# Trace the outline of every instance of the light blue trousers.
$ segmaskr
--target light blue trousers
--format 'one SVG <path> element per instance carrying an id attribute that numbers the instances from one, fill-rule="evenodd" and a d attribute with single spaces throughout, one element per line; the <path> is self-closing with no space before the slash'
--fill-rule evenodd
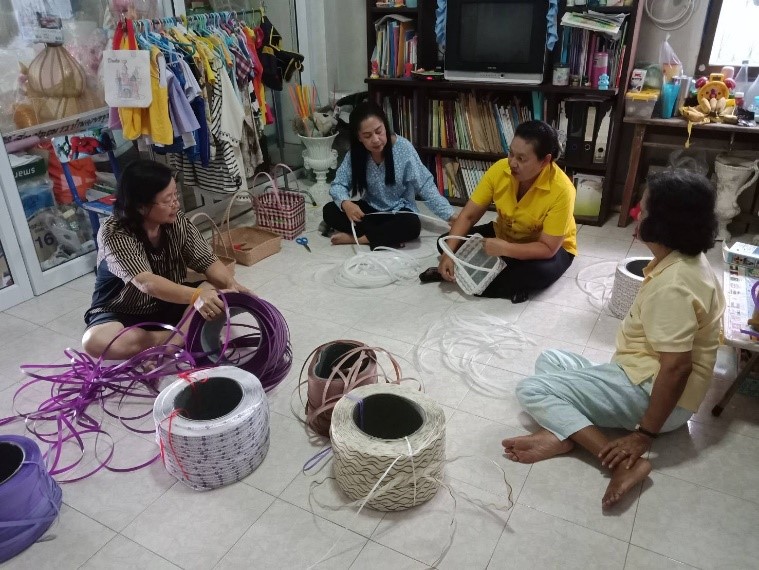
<path id="1" fill-rule="evenodd" d="M 631 430 L 638 424 L 648 408 L 653 383 L 650 379 L 639 385 L 633 384 L 619 365 L 613 363 L 596 365 L 582 356 L 569 352 L 551 349 L 540 354 L 535 365 L 535 375 L 521 380 L 516 389 L 516 394 L 522 406 L 541 426 L 555 434 L 561 441 L 582 429 L 592 425 L 599 427 L 620 428 Z M 676 406 L 662 428 L 662 432 L 671 431 L 685 425 L 692 415 L 691 411 Z"/>

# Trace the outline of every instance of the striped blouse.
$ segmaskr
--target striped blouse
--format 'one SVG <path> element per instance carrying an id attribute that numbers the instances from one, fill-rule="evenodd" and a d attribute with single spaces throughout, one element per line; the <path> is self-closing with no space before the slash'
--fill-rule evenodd
<path id="1" fill-rule="evenodd" d="M 179 211 L 175 223 L 162 226 L 162 244 L 157 248 L 146 245 L 134 234 L 123 226 L 112 216 L 104 221 L 98 234 L 98 266 L 93 305 L 88 314 L 111 312 L 139 315 L 149 314 L 158 311 L 161 301 L 142 292 L 131 282 L 134 277 L 143 272 L 151 272 L 176 283 L 183 283 L 188 267 L 199 273 L 203 273 L 218 259 L 195 226 Z"/>

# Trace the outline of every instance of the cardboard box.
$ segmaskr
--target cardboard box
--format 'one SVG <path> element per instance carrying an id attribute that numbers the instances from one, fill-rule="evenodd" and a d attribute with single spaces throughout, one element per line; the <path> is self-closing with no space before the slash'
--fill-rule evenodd
<path id="1" fill-rule="evenodd" d="M 728 248 L 723 242 L 723 260 L 729 265 L 735 265 L 747 268 L 752 276 L 759 276 L 759 246 L 738 242 Z"/>

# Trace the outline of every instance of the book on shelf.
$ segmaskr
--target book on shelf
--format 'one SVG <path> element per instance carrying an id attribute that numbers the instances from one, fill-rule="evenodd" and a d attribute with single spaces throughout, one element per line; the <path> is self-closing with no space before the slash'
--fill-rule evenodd
<path id="1" fill-rule="evenodd" d="M 483 175 L 495 162 L 469 159 L 460 159 L 435 155 L 434 162 L 435 179 L 440 194 L 450 199 L 468 200 Z"/>
<path id="2" fill-rule="evenodd" d="M 414 20 L 402 15 L 392 14 L 383 17 L 375 22 L 376 40 L 370 63 L 372 68 L 376 70 L 381 78 L 396 78 L 404 76 L 407 64 L 411 64 L 412 69 L 416 69 L 417 55 L 417 37 Z"/>
<path id="3" fill-rule="evenodd" d="M 428 143 L 434 148 L 449 148 L 476 152 L 507 153 L 509 144 L 519 124 L 532 119 L 532 113 L 529 107 L 521 103 L 517 97 L 506 103 L 476 96 L 472 93 L 458 95 L 458 99 L 437 100 L 433 99 L 429 101 L 429 116 Z"/>
<path id="4" fill-rule="evenodd" d="M 605 54 L 608 58 L 606 74 L 609 78 L 609 88 L 618 88 L 625 51 L 625 39 L 627 32 L 627 20 L 620 24 L 619 32 L 615 38 L 605 33 L 582 28 L 562 26 L 559 60 L 558 64 L 569 67 L 569 75 L 580 77 L 580 85 L 592 84 L 596 88 L 593 78 L 594 57 L 598 54 Z"/>
<path id="5" fill-rule="evenodd" d="M 381 101 L 381 105 L 383 110 L 387 116 L 389 123 L 395 133 L 409 140 L 412 144 L 416 144 L 413 126 L 415 122 L 413 118 L 415 114 L 413 96 L 397 95 L 392 97 L 384 96 Z"/>

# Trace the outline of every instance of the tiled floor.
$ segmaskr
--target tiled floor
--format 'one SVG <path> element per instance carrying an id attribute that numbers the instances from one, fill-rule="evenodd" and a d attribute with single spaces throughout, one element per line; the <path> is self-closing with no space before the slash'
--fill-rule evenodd
<path id="1" fill-rule="evenodd" d="M 80 483 L 63 486 L 65 507 L 49 541 L 36 544 L 4 567 L 64 570 L 68 568 L 305 568 L 318 561 L 335 541 L 333 553 L 319 568 L 426 568 L 439 557 L 453 534 L 452 542 L 439 567 L 462 569 L 493 568 L 758 568 L 759 561 L 759 401 L 737 394 L 720 419 L 708 412 L 725 387 L 717 384 L 688 428 L 658 439 L 652 453 L 654 468 L 651 478 L 611 512 L 601 512 L 600 499 L 608 480 L 591 458 L 579 452 L 531 466 L 508 463 L 499 446 L 502 437 L 524 433 L 532 424 L 513 396 L 498 400 L 484 397 L 444 367 L 442 356 L 428 353 L 423 362 L 435 372 L 423 376 L 429 393 L 444 406 L 447 416 L 447 456 L 473 455 L 492 460 L 503 468 L 517 504 L 507 512 L 487 505 L 502 505 L 504 487 L 488 461 L 463 460 L 446 467 L 446 480 L 457 493 L 455 502 L 445 490 L 425 505 L 392 515 L 366 510 L 357 519 L 352 511 L 328 508 L 347 503 L 331 480 L 311 492 L 311 482 L 324 480 L 330 467 L 310 478 L 300 473 L 304 461 L 325 445 L 325 440 L 308 436 L 289 408 L 301 364 L 315 345 L 338 338 L 353 338 L 387 348 L 398 355 L 412 356 L 428 325 L 448 312 L 478 309 L 515 322 L 535 342 L 515 358 L 491 360 L 489 370 L 511 386 L 530 371 L 538 351 L 551 346 L 573 349 L 599 361 L 610 358 L 618 320 L 601 313 L 579 289 L 575 277 L 591 265 L 643 253 L 642 245 L 633 241 L 632 228 L 618 229 L 613 218 L 604 228 L 582 227 L 579 233 L 580 255 L 563 279 L 525 304 L 466 298 L 451 286 L 408 284 L 370 291 L 341 289 L 330 283 L 331 271 L 352 252 L 348 246 L 332 247 L 314 231 L 319 212 L 311 210 L 308 216 L 312 253 L 291 242 L 284 242 L 282 252 L 252 267 L 237 267 L 238 278 L 282 310 L 291 328 L 295 362 L 291 376 L 269 396 L 273 412 L 271 449 L 260 469 L 239 484 L 200 494 L 173 480 L 158 463 L 132 474 L 100 473 Z M 93 277 L 88 276 L 0 314 L 0 417 L 9 413 L 11 398 L 21 378 L 19 363 L 61 362 L 65 346 L 77 346 Z M 152 439 L 112 426 L 118 466 L 139 463 L 156 451 Z M 420 244 L 406 250 L 415 256 L 433 252 L 436 228 L 427 224 Z M 20 407 L 28 410 L 39 396 L 23 396 Z M 18 423 L 1 431 L 21 431 Z M 408 375 L 416 374 L 409 364 L 403 364 Z M 718 250 L 709 255 L 718 264 Z"/>

